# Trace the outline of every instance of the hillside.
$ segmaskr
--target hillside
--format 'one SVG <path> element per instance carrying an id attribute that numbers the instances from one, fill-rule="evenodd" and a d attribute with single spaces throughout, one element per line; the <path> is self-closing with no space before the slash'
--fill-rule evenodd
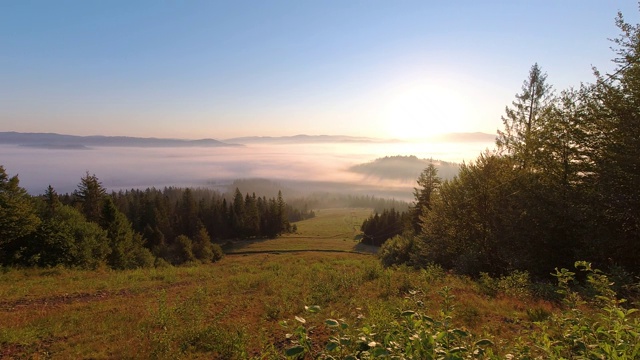
<path id="1" fill-rule="evenodd" d="M 349 171 L 365 175 L 369 177 L 375 177 L 381 179 L 389 179 L 410 181 L 414 181 L 429 164 L 433 163 L 438 170 L 438 175 L 443 179 L 452 179 L 458 172 L 459 168 L 459 164 L 439 160 L 425 159 L 420 159 L 415 156 L 388 156 L 383 158 L 379 158 L 367 163 L 355 165 L 349 168 Z"/>
<path id="2" fill-rule="evenodd" d="M 54 269 L 3 269 L 0 286 L 0 358 L 39 358 L 45 354 L 50 359 L 95 358 L 286 359 L 285 354 L 308 352 L 309 358 L 324 353 L 341 359 L 364 348 L 381 354 L 385 352 L 404 353 L 406 359 L 425 359 L 431 342 L 417 343 L 418 338 L 430 339 L 440 351 L 455 353 L 476 352 L 486 359 L 523 358 L 554 358 L 554 354 L 573 354 L 571 339 L 579 337 L 595 355 L 610 342 L 603 334 L 596 340 L 587 325 L 598 319 L 599 332 L 616 338 L 618 351 L 632 351 L 632 333 L 640 328 L 636 316 L 612 302 L 604 306 L 618 315 L 612 317 L 594 307 L 581 305 L 579 310 L 571 310 L 569 301 L 560 306 L 552 285 L 532 284 L 523 272 L 496 279 L 485 276 L 477 281 L 451 274 L 434 265 L 418 271 L 408 267 L 385 268 L 357 242 L 358 232 L 353 226 L 371 211 L 364 209 L 331 209 L 319 211 L 317 217 L 297 223 L 298 233 L 271 240 L 240 241 L 229 244 L 227 257 L 213 264 L 119 271 Z M 345 342 L 337 348 L 330 343 L 341 337 Z M 413 343 L 412 351 L 399 347 Z M 555 301 L 544 300 L 544 293 Z"/>

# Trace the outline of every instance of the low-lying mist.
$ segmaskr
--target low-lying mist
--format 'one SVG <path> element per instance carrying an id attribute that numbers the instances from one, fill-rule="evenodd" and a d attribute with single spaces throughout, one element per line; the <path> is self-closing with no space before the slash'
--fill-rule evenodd
<path id="1" fill-rule="evenodd" d="M 115 191 L 123 189 L 173 186 L 216 187 L 222 190 L 235 179 L 262 178 L 281 182 L 297 192 L 335 192 L 411 199 L 415 182 L 376 178 L 349 171 L 350 166 L 368 162 L 380 157 L 398 155 L 414 155 L 420 158 L 430 158 L 454 162 L 470 161 L 476 158 L 491 143 L 390 143 L 386 144 L 352 143 L 257 145 L 248 145 L 243 147 L 147 148 L 113 147 L 99 147 L 86 150 L 72 149 L 47 149 L 4 145 L 0 145 L 0 163 L 11 176 L 18 174 L 21 186 L 26 188 L 31 194 L 41 194 L 50 184 L 60 193 L 72 192 L 86 172 L 97 175 L 107 189 Z"/>

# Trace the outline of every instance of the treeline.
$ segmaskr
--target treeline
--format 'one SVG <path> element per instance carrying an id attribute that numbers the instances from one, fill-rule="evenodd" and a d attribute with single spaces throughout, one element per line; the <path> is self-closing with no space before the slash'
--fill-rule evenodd
<path id="1" fill-rule="evenodd" d="M 152 247 L 162 247 L 163 242 L 179 234 L 194 237 L 203 227 L 213 240 L 220 242 L 225 239 L 260 237 L 274 237 L 291 230 L 291 222 L 299 221 L 316 215 L 311 211 L 295 209 L 284 202 L 281 191 L 276 198 L 259 197 L 254 194 L 243 194 L 236 188 L 229 198 L 223 194 L 207 189 L 197 189 L 168 187 L 162 190 L 154 189 L 139 190 L 135 189 L 113 193 L 112 196 L 119 209 L 129 218 L 135 230 L 145 235 Z"/>
<path id="2" fill-rule="evenodd" d="M 21 187 L 17 176 L 9 177 L 4 168 L 0 165 L 0 265 L 37 266 L 44 267 L 63 266 L 85 268 L 105 266 L 116 269 L 122 269 L 194 262 L 213 262 L 223 257 L 222 248 L 211 240 L 245 237 L 273 237 L 290 229 L 287 213 L 288 206 L 279 194 L 277 198 L 271 198 L 243 195 L 237 190 L 229 202 L 219 193 L 203 189 L 184 189 L 176 188 L 137 190 L 108 194 L 96 176 L 87 174 L 81 180 L 74 194 L 58 195 L 50 185 L 43 196 L 31 196 Z M 311 212 L 296 211 L 295 217 L 313 216 Z"/>
<path id="3" fill-rule="evenodd" d="M 617 69 L 610 76 L 595 72 L 596 82 L 555 93 L 547 82 L 547 76 L 537 64 L 533 66 L 519 93 L 503 117 L 504 128 L 498 132 L 495 151 L 482 153 L 475 161 L 461 166 L 459 175 L 450 181 L 441 181 L 435 168 L 429 167 L 421 176 L 413 210 L 413 235 L 397 237 L 385 244 L 381 250 L 382 260 L 388 264 L 403 262 L 419 266 L 434 262 L 466 274 L 502 274 L 515 270 L 526 270 L 533 274 L 546 277 L 555 266 L 569 268 L 578 258 L 593 261 L 599 267 L 640 274 L 640 161 L 640 29 L 638 25 L 627 24 L 620 14 L 616 22 L 622 33 L 615 41 Z"/>
<path id="4" fill-rule="evenodd" d="M 366 219 L 364 221 L 361 227 L 363 234 L 362 242 L 366 244 L 380 246 L 387 240 L 403 233 L 410 222 L 409 212 L 399 212 L 393 208 L 389 210 L 384 210 L 380 213 L 376 212 Z"/>
<path id="5" fill-rule="evenodd" d="M 360 196 L 356 195 L 350 195 L 330 193 L 316 193 L 311 195 L 292 198 L 288 200 L 293 207 L 299 209 L 311 208 L 315 209 L 334 208 L 346 207 L 351 208 L 371 208 L 375 212 L 383 212 L 384 210 L 393 208 L 399 211 L 407 211 L 409 208 L 409 203 L 405 201 L 394 199 L 383 198 L 375 196 L 365 195 Z"/>

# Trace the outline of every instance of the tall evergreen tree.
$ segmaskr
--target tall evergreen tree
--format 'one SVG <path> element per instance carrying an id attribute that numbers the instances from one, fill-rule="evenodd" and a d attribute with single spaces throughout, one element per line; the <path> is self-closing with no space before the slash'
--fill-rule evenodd
<path id="1" fill-rule="evenodd" d="M 95 174 L 91 175 L 87 171 L 84 177 L 81 178 L 81 181 L 78 185 L 77 189 L 74 193 L 74 197 L 81 211 L 88 221 L 99 223 L 104 198 L 106 194 L 106 190 Z"/>
<path id="2" fill-rule="evenodd" d="M 144 239 L 138 234 L 134 233 L 130 223 L 124 214 L 117 209 L 111 197 L 104 197 L 101 218 L 101 226 L 106 230 L 109 241 L 110 252 L 107 258 L 108 265 L 113 268 L 118 269 L 127 269 L 150 266 L 154 261 L 150 253 L 143 245 Z"/>
<path id="3" fill-rule="evenodd" d="M 40 223 L 40 218 L 36 215 L 35 208 L 31 200 L 25 189 L 19 186 L 19 180 L 17 175 L 9 178 L 3 166 L 0 165 L 0 263 L 5 263 L 9 261 L 10 254 L 6 253 L 10 244 L 16 245 L 15 243 L 24 237 L 34 232 Z"/>
<path id="4" fill-rule="evenodd" d="M 51 185 L 49 185 L 44 194 L 43 197 L 47 209 L 46 213 L 49 217 L 55 214 L 57 208 L 62 205 L 60 201 L 59 197 L 57 193 Z"/>
<path id="5" fill-rule="evenodd" d="M 506 114 L 502 118 L 504 129 L 498 131 L 496 142 L 499 152 L 512 156 L 520 163 L 523 168 L 530 168 L 535 161 L 539 142 L 538 135 L 544 125 L 548 113 L 553 102 L 553 94 L 551 86 L 546 83 L 547 76 L 536 63 L 531 67 L 528 78 L 524 81 L 521 94 L 516 94 L 516 100 L 512 102 L 513 107 L 505 107 Z"/>
<path id="6" fill-rule="evenodd" d="M 615 45 L 617 69 L 613 74 L 606 76 L 596 73 L 598 80 L 595 89 L 595 95 L 601 106 L 597 114 L 599 131 L 591 135 L 592 141 L 599 145 L 593 156 L 596 176 L 594 182 L 596 198 L 594 202 L 599 208 L 598 227 L 595 232 L 592 246 L 602 261 L 611 261 L 634 271 L 640 273 L 640 264 L 637 259 L 640 255 L 640 96 L 640 26 L 627 23 L 619 13 L 616 22 L 621 32 L 620 36 L 614 40 Z"/>
<path id="7" fill-rule="evenodd" d="M 415 201 L 413 205 L 410 209 L 410 212 L 412 220 L 413 229 L 416 233 L 420 232 L 422 226 L 422 222 L 421 218 L 425 212 L 430 210 L 433 196 L 436 194 L 442 182 L 441 178 L 438 175 L 438 171 L 434 164 L 430 163 L 419 176 L 417 180 L 418 187 L 414 189 L 414 195 Z"/>

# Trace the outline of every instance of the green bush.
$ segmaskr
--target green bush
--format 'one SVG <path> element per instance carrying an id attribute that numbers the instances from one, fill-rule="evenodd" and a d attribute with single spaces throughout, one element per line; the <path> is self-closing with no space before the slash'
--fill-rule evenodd
<path id="1" fill-rule="evenodd" d="M 636 359 L 640 357 L 640 344 L 638 340 L 640 332 L 640 321 L 637 316 L 638 309 L 622 307 L 626 299 L 618 299 L 608 276 L 596 269 L 592 269 L 590 263 L 581 261 L 575 263 L 576 268 L 586 274 L 587 284 L 596 291 L 596 295 L 588 300 L 600 310 L 593 314 L 585 313 L 581 308 L 585 301 L 582 297 L 573 290 L 571 286 L 575 281 L 576 274 L 566 269 L 555 270 L 559 285 L 559 292 L 563 297 L 563 302 L 567 309 L 559 316 L 552 317 L 549 324 L 543 324 L 539 330 L 533 333 L 533 339 L 537 347 L 543 351 L 546 358 L 607 359 Z"/>
<path id="2" fill-rule="evenodd" d="M 412 255 L 415 249 L 415 242 L 414 238 L 410 236 L 398 235 L 386 241 L 381 247 L 378 253 L 379 258 L 384 266 L 388 266 L 402 264 L 410 264 Z"/>
<path id="3" fill-rule="evenodd" d="M 439 293 L 442 297 L 440 318 L 436 319 L 412 310 L 399 311 L 392 322 L 385 324 L 365 324 L 352 327 L 345 319 L 326 319 L 324 324 L 332 334 L 325 345 L 318 350 L 313 345 L 311 328 L 303 317 L 296 316 L 296 327 L 291 326 L 286 322 L 281 323 L 284 327 L 293 331 L 288 336 L 292 346 L 285 351 L 287 358 L 302 358 L 306 353 L 317 359 L 419 359 L 423 360 L 438 359 L 449 359 L 453 360 L 493 358 L 493 344 L 490 340 L 477 338 L 465 330 L 452 326 L 452 317 L 454 306 L 450 288 L 444 287 Z M 309 307 L 314 310 L 310 313 L 318 312 L 317 307 Z"/>
<path id="4" fill-rule="evenodd" d="M 212 252 L 212 261 L 215 262 L 220 260 L 224 257 L 224 253 L 222 247 L 218 244 L 212 244 L 211 248 Z"/>

